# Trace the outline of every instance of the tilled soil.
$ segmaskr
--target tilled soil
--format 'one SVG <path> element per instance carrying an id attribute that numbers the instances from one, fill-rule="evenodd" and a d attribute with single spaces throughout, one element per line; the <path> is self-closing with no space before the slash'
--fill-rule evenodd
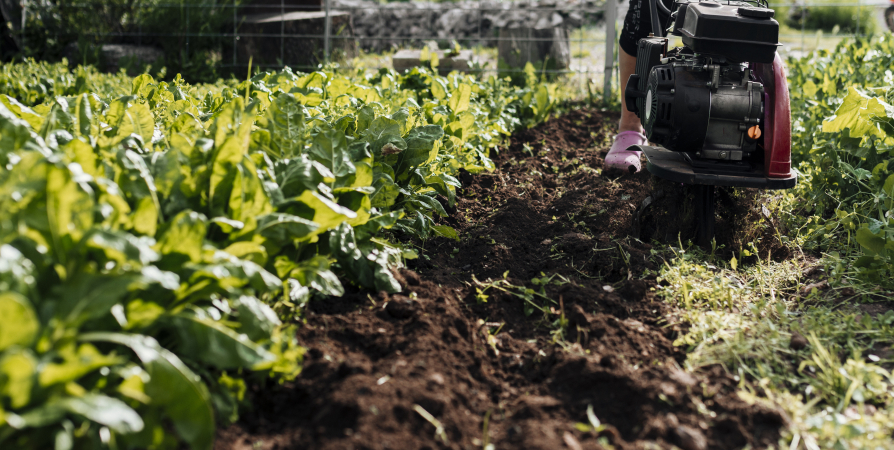
<path id="1" fill-rule="evenodd" d="M 778 411 L 744 402 L 736 393 L 737 382 L 719 366 L 688 374 L 679 368 L 686 354 L 672 343 L 686 327 L 673 321 L 674 312 L 654 295 L 659 260 L 645 240 L 687 230 L 684 208 L 669 214 L 670 206 L 686 204 L 672 194 L 660 213 L 636 215 L 643 200 L 664 188 L 670 193 L 678 187 L 655 184 L 648 174 L 601 173 L 603 158 L 615 115 L 585 108 L 513 136 L 510 146 L 494 157 L 498 170 L 477 176 L 463 172 L 456 205 L 442 222 L 456 228 L 462 240 L 434 239 L 419 244 L 420 257 L 398 275 L 405 292 L 398 294 L 351 292 L 343 297 L 312 302 L 297 337 L 308 350 L 302 375 L 286 386 L 253 386 L 247 397 L 252 406 L 238 423 L 219 432 L 215 449 L 480 449 L 491 443 L 496 449 L 639 449 L 680 447 L 685 450 L 761 448 L 776 444 L 785 419 Z M 731 207 L 728 221 L 753 213 Z M 605 425 L 594 428 L 588 410 Z M 723 245 L 736 245 L 733 235 Z"/>

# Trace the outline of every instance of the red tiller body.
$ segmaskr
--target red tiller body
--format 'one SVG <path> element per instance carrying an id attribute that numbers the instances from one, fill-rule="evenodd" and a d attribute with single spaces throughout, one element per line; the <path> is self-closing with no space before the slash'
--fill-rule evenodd
<path id="1" fill-rule="evenodd" d="M 791 178 L 791 118 L 790 99 L 784 66 L 781 58 L 777 53 L 772 64 L 754 64 L 756 74 L 765 87 L 764 136 L 764 168 L 765 176 L 769 178 Z"/>

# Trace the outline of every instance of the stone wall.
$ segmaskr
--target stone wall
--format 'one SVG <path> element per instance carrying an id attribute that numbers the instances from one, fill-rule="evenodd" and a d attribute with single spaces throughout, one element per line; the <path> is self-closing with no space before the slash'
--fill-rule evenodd
<path id="1" fill-rule="evenodd" d="M 501 2 L 490 0 L 437 3 L 419 2 L 395 2 L 384 4 L 369 0 L 333 0 L 331 9 L 351 12 L 355 35 L 359 40 L 360 47 L 367 50 L 379 51 L 396 47 L 417 46 L 429 40 L 450 40 L 478 42 L 480 37 L 483 45 L 496 47 L 499 28 L 523 28 L 546 29 L 560 26 L 570 30 L 585 24 L 594 24 L 602 20 L 604 0 L 525 0 Z"/>

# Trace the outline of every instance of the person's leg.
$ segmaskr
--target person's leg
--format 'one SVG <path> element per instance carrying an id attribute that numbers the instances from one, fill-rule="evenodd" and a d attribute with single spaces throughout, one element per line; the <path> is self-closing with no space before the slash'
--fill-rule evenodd
<path id="1" fill-rule="evenodd" d="M 624 92 L 628 79 L 635 71 L 636 61 L 636 57 L 621 49 L 619 52 L 620 87 L 621 107 L 622 105 L 621 115 L 618 132 L 633 131 L 643 133 L 644 131 L 639 118 L 632 112 L 627 109 L 626 104 L 626 100 Z"/>
<path id="2" fill-rule="evenodd" d="M 619 58 L 621 102 L 622 108 L 618 132 L 605 159 L 605 168 L 625 170 L 636 172 L 641 169 L 640 151 L 627 150 L 632 146 L 647 144 L 647 139 L 643 132 L 640 120 L 635 114 L 627 110 L 624 92 L 629 76 L 635 72 L 637 45 L 638 40 L 648 35 L 651 20 L 644 0 L 630 0 L 630 7 L 625 18 L 619 41 Z"/>
<path id="3" fill-rule="evenodd" d="M 634 145 L 642 145 L 648 142 L 639 118 L 635 113 L 627 110 L 624 89 L 630 76 L 635 70 L 636 58 L 623 49 L 619 52 L 620 58 L 620 73 L 622 82 L 621 91 L 621 101 L 622 109 L 618 132 L 612 145 L 605 159 L 606 168 L 625 170 L 632 172 L 637 172 L 641 169 L 640 152 L 628 149 Z"/>

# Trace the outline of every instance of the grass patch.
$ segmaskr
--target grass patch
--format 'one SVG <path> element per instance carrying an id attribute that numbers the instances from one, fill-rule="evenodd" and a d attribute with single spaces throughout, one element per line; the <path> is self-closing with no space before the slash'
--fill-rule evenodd
<path id="1" fill-rule="evenodd" d="M 748 401 L 774 404 L 783 409 L 791 420 L 780 447 L 793 449 L 846 448 L 893 448 L 894 408 L 890 399 L 892 388 L 890 347 L 894 341 L 894 311 L 872 314 L 863 306 L 894 294 L 856 279 L 836 255 L 824 255 L 818 262 L 810 263 L 804 258 L 778 262 L 761 260 L 742 266 L 737 262 L 719 260 L 693 247 L 673 248 L 673 257 L 665 262 L 660 272 L 660 296 L 679 309 L 678 321 L 690 324 L 688 330 L 675 343 L 688 351 L 687 369 L 694 370 L 718 364 L 736 376 L 741 388 L 740 396 Z M 807 274 L 823 274 L 821 284 Z"/>

